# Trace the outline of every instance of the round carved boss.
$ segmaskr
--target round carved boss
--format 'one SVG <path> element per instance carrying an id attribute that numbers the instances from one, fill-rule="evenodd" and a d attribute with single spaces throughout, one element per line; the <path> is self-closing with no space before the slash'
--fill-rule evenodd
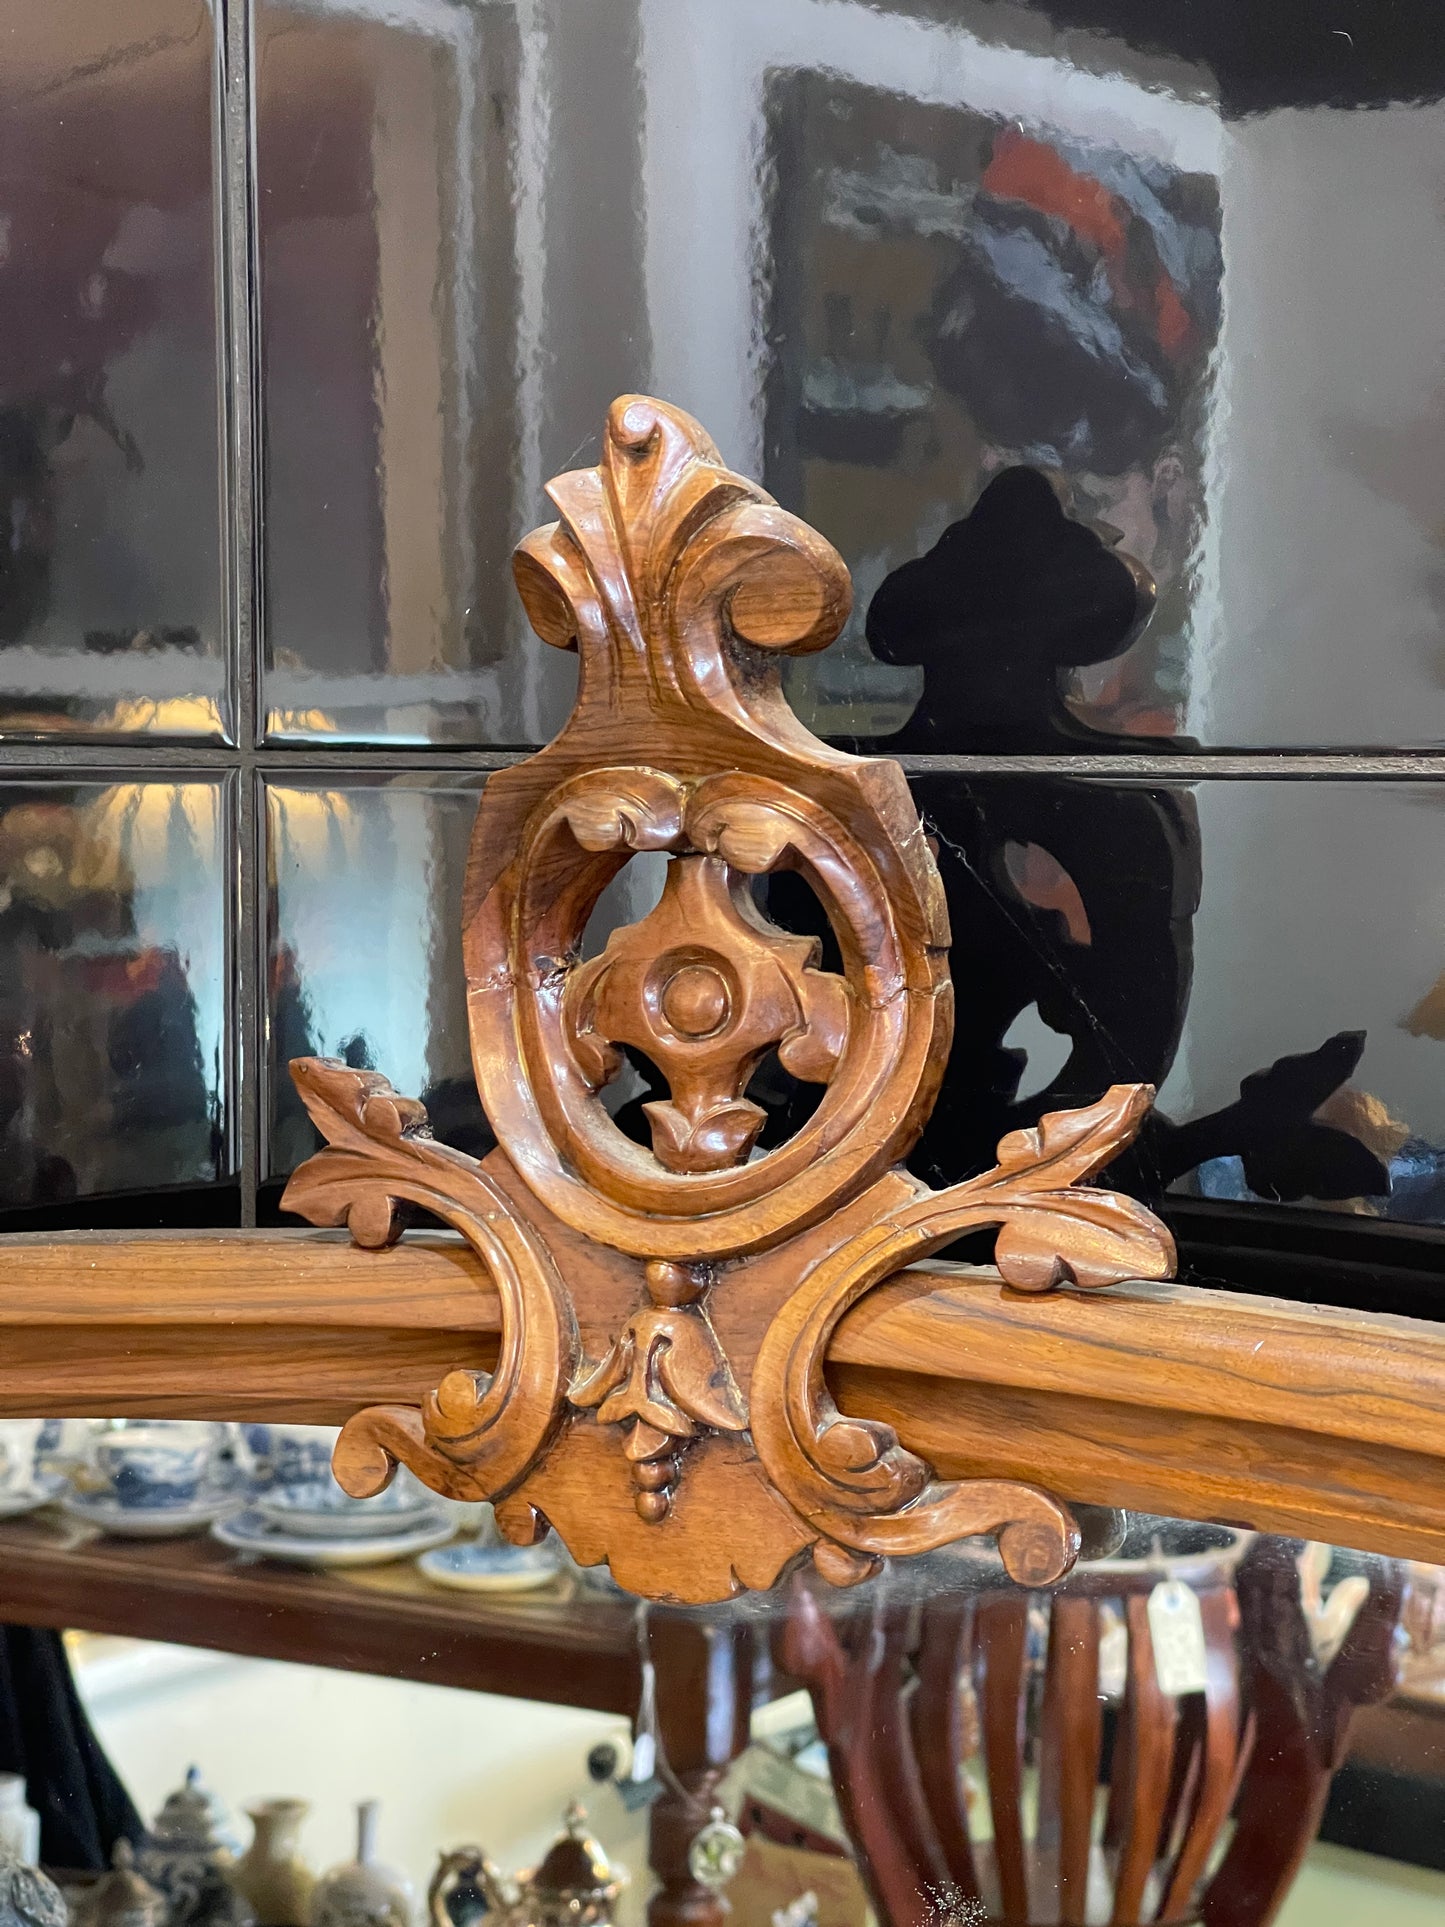
<path id="1" fill-rule="evenodd" d="M 514 860 L 499 874 L 471 929 L 470 1005 L 474 1064 L 487 1114 L 519 1173 L 553 1213 L 578 1231 L 640 1256 L 703 1261 L 765 1247 L 835 1210 L 908 1150 L 934 1097 L 951 1027 L 951 996 L 941 947 L 918 903 L 895 904 L 882 870 L 857 830 L 873 830 L 855 792 L 851 828 L 820 801 L 774 778 L 738 770 L 689 781 L 644 766 L 597 769 L 565 779 L 530 812 Z M 581 935 L 601 893 L 632 857 L 647 850 L 669 857 L 661 901 L 644 919 L 613 933 L 600 957 L 579 960 Z M 783 869 L 799 871 L 822 901 L 844 963 L 841 976 L 818 969 L 816 943 L 776 928 L 757 907 L 748 879 Z M 826 1086 L 814 1114 L 782 1145 L 750 1156 L 764 1114 L 745 1097 L 747 1077 L 770 1048 L 792 1075 Z M 621 1066 L 623 1045 L 643 1050 L 667 1081 L 669 1097 L 647 1105 L 652 1147 L 635 1144 L 614 1124 L 599 1093 Z M 896 863 L 900 853 L 880 821 L 872 845 Z M 484 803 L 476 835 L 488 834 Z"/>

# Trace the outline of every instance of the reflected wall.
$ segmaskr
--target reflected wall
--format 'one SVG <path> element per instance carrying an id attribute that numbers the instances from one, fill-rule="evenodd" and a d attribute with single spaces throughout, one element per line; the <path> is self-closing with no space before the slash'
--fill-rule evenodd
<path id="1" fill-rule="evenodd" d="M 232 782 L 188 778 L 172 781 L 0 782 L 0 1177 L 0 1207 L 69 1207 L 84 1224 L 89 1199 L 216 1185 L 234 1174 L 229 850 L 235 839 Z"/>
<path id="2" fill-rule="evenodd" d="M 214 96 L 218 60 L 212 13 L 202 0 L 73 0 L 60 7 L 11 3 L 3 9 L 5 57 L 0 86 L 0 582 L 0 736 L 114 735 L 223 739 L 234 716 L 226 671 L 221 507 L 227 493 L 220 416 Z"/>
<path id="3" fill-rule="evenodd" d="M 507 580 L 510 545 L 536 520 L 547 475 L 595 459 L 602 410 L 618 391 L 651 389 L 699 414 L 728 458 L 822 528 L 854 569 L 859 609 L 838 652 L 792 670 L 791 694 L 815 728 L 917 752 L 1005 748 L 970 706 L 920 708 L 921 665 L 906 642 L 872 643 L 867 608 L 881 580 L 964 516 L 997 469 L 1024 460 L 1054 473 L 1074 513 L 1105 525 L 1155 576 L 1159 599 L 1148 628 L 1106 657 L 1051 663 L 1070 749 L 1421 746 L 1445 738 L 1437 624 L 1440 213 L 1431 170 L 1441 89 L 1421 66 L 1418 98 L 1372 94 L 1371 50 L 1324 104 L 1286 57 L 1290 6 L 1255 30 L 1231 7 L 1204 34 L 1182 6 L 1156 9 L 1146 31 L 1121 8 L 1081 9 L 1071 25 L 1036 7 L 876 5 L 820 0 L 616 0 L 593 6 L 435 3 L 402 16 L 267 0 L 257 15 L 257 135 L 267 729 L 273 740 L 515 744 L 546 739 L 566 709 L 568 666 L 528 650 Z"/>
<path id="4" fill-rule="evenodd" d="M 268 893 L 266 940 L 266 1175 L 283 1176 L 322 1144 L 296 1093 L 286 1066 L 297 1056 L 325 1056 L 384 1073 L 398 1090 L 426 1102 L 436 1134 L 454 1147 L 478 1153 L 491 1145 L 471 1074 L 460 947 L 462 882 L 481 778 L 409 776 L 266 783 L 264 791 Z"/>

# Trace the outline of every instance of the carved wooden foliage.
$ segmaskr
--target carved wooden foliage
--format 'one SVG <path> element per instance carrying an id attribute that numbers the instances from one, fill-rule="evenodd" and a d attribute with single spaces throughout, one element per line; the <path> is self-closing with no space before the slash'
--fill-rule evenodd
<path id="1" fill-rule="evenodd" d="M 998 1226 L 997 1264 L 1020 1290 L 1170 1275 L 1174 1252 L 1164 1227 L 1132 1200 L 1087 1185 L 1135 1133 L 1153 1093 L 1131 1086 L 1003 1140 L 996 1169 L 935 1195 L 901 1169 L 935 1097 L 952 1030 L 946 913 L 936 870 L 898 766 L 832 751 L 805 732 L 781 697 L 777 656 L 826 647 L 847 619 L 851 591 L 842 561 L 823 539 L 727 469 L 696 422 L 664 404 L 633 396 L 610 411 L 602 464 L 551 484 L 561 520 L 527 538 L 516 555 L 517 585 L 539 636 L 582 657 L 575 713 L 548 748 L 488 781 L 471 848 L 463 932 L 474 1070 L 500 1147 L 479 1163 L 431 1142 L 421 1109 L 371 1074 L 304 1059 L 292 1071 L 328 1146 L 292 1177 L 287 1206 L 380 1247 L 415 1206 L 437 1213 L 467 1237 L 502 1295 L 503 1344 L 496 1374 L 454 1371 L 424 1409 L 368 1410 L 346 1426 L 335 1460 L 343 1485 L 375 1492 L 402 1461 L 440 1491 L 495 1499 L 504 1531 L 525 1540 L 554 1525 L 584 1564 L 607 1557 L 621 1584 L 650 1596 L 703 1601 L 769 1583 L 806 1546 L 830 1580 L 857 1580 L 884 1556 L 995 1531 L 1010 1571 L 1036 1585 L 1064 1572 L 1078 1551 L 1076 1524 L 1042 1489 L 990 1481 L 944 1485 L 883 1426 L 838 1414 L 822 1377 L 828 1336 L 851 1304 L 889 1274 L 975 1226 Z M 667 857 L 660 902 L 584 963 L 580 939 L 601 892 L 642 851 Z M 823 1087 L 815 1111 L 790 1139 L 760 1155 L 749 1077 L 770 1050 L 794 1077 Z M 815 943 L 775 928 L 759 908 L 752 881 L 786 869 L 805 878 L 827 911 L 842 969 L 824 971 Z M 645 1054 L 669 1089 L 646 1107 L 651 1146 L 627 1139 L 602 1102 L 627 1047 Z"/>

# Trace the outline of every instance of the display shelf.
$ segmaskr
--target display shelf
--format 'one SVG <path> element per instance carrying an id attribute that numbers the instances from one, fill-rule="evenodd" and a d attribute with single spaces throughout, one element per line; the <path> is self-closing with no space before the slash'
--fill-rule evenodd
<path id="1" fill-rule="evenodd" d="M 500 1596 L 445 1591 L 428 1584 L 409 1562 L 351 1572 L 315 1572 L 276 1565 L 229 1551 L 207 1537 L 141 1542 L 109 1538 L 50 1510 L 0 1524 L 0 1621 L 115 1634 L 400 1678 L 630 1715 L 639 1701 L 640 1671 L 632 1602 L 585 1590 L 570 1574 L 537 1593 Z"/>

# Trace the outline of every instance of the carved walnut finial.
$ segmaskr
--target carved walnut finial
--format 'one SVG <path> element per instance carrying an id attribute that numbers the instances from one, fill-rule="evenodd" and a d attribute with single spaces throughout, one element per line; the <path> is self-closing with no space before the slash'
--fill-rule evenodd
<path id="1" fill-rule="evenodd" d="M 692 416 L 646 396 L 625 396 L 610 408 L 600 466 L 556 477 L 547 491 L 563 518 L 523 539 L 513 563 L 517 586 L 532 625 L 543 641 L 582 653 L 585 696 L 604 678 L 614 701 L 651 682 L 654 695 L 669 689 L 682 701 L 712 702 L 736 673 L 727 644 L 736 639 L 758 650 L 805 654 L 828 646 L 841 630 L 851 607 L 851 584 L 841 559 L 823 537 L 776 506 L 761 487 L 727 470 L 710 438 Z"/>
<path id="2" fill-rule="evenodd" d="M 474 837 L 464 934 L 474 1064 L 489 1120 L 541 1203 L 575 1229 L 637 1256 L 708 1260 L 764 1247 L 831 1213 L 908 1151 L 936 1090 L 951 1025 L 943 896 L 900 771 L 828 750 L 800 727 L 780 692 L 777 655 L 825 646 L 846 621 L 852 595 L 843 562 L 824 539 L 726 467 L 697 422 L 647 397 L 625 397 L 610 410 L 601 463 L 550 485 L 562 519 L 524 541 L 516 561 L 518 586 L 538 634 L 583 655 L 576 710 L 542 754 L 488 782 Z M 648 920 L 614 938 L 599 965 L 577 965 L 581 934 L 605 886 L 642 849 L 671 857 L 665 898 Z M 748 896 L 746 878 L 794 870 L 815 889 L 839 941 L 842 977 L 817 972 L 809 950 L 767 922 Z M 760 1055 L 775 1046 L 786 1071 L 827 1087 L 812 1119 L 784 1145 L 749 1158 L 762 1121 L 745 1088 Z M 669 1096 L 650 1109 L 651 1155 L 624 1139 L 598 1098 L 627 1044 L 646 1053 L 669 1081 Z"/>
<path id="3" fill-rule="evenodd" d="M 988 1530 L 1023 1583 L 1045 1585 L 1077 1556 L 1080 1535 L 1068 1511 L 1038 1488 L 1003 1481 L 944 1484 L 884 1426 L 836 1411 L 821 1366 L 837 1321 L 876 1283 L 970 1228 L 1000 1226 L 996 1259 L 1008 1282 L 1028 1291 L 1170 1273 L 1169 1235 L 1140 1205 L 1089 1185 L 1136 1131 L 1152 1093 L 1130 1086 L 1003 1141 L 997 1168 L 935 1195 L 900 1169 L 935 1099 L 952 1032 L 947 919 L 940 881 L 900 769 L 826 748 L 801 727 L 781 695 L 777 656 L 826 646 L 848 618 L 848 575 L 832 546 L 723 463 L 696 421 L 658 401 L 626 396 L 610 410 L 600 463 L 550 485 L 560 519 L 526 539 L 515 558 L 518 589 L 539 636 L 582 657 L 576 709 L 551 745 L 488 780 L 471 846 L 463 933 L 473 1065 L 498 1147 L 481 1165 L 429 1140 L 423 1114 L 373 1075 L 305 1060 L 293 1069 L 329 1147 L 293 1176 L 285 1203 L 379 1246 L 395 1236 L 407 1208 L 426 1209 L 462 1230 L 499 1289 L 503 1333 L 495 1374 L 459 1366 L 424 1405 L 362 1413 L 344 1430 L 335 1464 L 348 1490 L 376 1491 L 400 1459 L 440 1491 L 494 1499 L 503 1531 L 527 1540 L 554 1523 L 584 1564 L 606 1557 L 624 1586 L 699 1603 L 773 1580 L 804 1548 L 837 1584 L 861 1579 L 882 1559 Z M 584 962 L 581 939 L 605 888 L 642 852 L 667 863 L 660 902 Z M 749 1079 L 770 1050 L 788 1074 L 823 1087 L 815 1108 L 791 1137 L 761 1153 Z M 822 971 L 818 944 L 772 925 L 752 883 L 786 870 L 813 890 L 832 930 L 840 967 Z M 600 1101 L 627 1048 L 644 1054 L 668 1084 L 648 1106 L 651 1148 L 629 1141 Z"/>

